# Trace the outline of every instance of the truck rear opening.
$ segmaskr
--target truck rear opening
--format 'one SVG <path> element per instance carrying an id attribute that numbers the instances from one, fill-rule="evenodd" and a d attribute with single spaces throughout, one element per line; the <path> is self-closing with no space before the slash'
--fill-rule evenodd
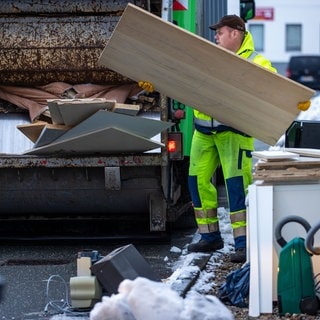
<path id="1" fill-rule="evenodd" d="M 28 2 L 11 0 L 3 3 L 0 18 L 3 29 L 0 65 L 2 72 L 0 83 L 0 116 L 1 127 L 14 129 L 8 135 L 8 130 L 1 131 L 2 148 L 0 159 L 0 220 L 15 227 L 15 223 L 47 223 L 58 228 L 59 221 L 80 221 L 84 222 L 93 219 L 101 222 L 101 226 L 107 221 L 117 221 L 117 228 L 104 228 L 106 233 L 119 232 L 126 221 L 133 226 L 140 223 L 148 232 L 161 233 L 168 230 L 168 223 L 176 220 L 191 205 L 186 190 L 187 164 L 183 161 L 182 140 L 174 126 L 158 134 L 155 139 L 164 146 L 145 152 L 141 152 L 69 154 L 56 152 L 51 154 L 23 154 L 26 150 L 35 147 L 16 127 L 29 121 L 33 124 L 42 121 L 52 124 L 52 118 L 47 106 L 47 99 L 97 98 L 115 96 L 118 103 L 138 104 L 141 108 L 138 117 L 152 118 L 162 121 L 177 121 L 171 117 L 168 98 L 156 92 L 149 94 L 141 91 L 134 81 L 96 64 L 99 57 L 129 1 L 105 1 L 81 0 L 76 2 L 69 0 L 42 3 L 37 1 Z M 138 0 L 135 4 L 159 16 L 162 14 L 162 2 Z M 168 154 L 167 143 L 170 134 L 175 147 Z"/>

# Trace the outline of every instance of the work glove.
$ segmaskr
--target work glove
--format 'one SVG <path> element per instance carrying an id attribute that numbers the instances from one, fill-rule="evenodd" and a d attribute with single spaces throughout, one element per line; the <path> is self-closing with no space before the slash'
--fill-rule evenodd
<path id="1" fill-rule="evenodd" d="M 297 106 L 299 110 L 304 111 L 308 110 L 311 104 L 311 102 L 309 99 L 308 101 L 300 102 L 299 102 Z"/>
<path id="2" fill-rule="evenodd" d="M 144 81 L 140 81 L 139 80 L 138 85 L 146 91 L 150 93 L 154 91 L 154 87 L 153 86 L 150 82 Z"/>

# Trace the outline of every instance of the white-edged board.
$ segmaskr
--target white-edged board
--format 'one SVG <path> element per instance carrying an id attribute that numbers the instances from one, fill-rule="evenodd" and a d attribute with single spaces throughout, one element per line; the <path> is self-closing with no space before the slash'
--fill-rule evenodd
<path id="1" fill-rule="evenodd" d="M 286 151 L 298 154 L 299 155 L 309 157 L 320 157 L 320 149 L 308 148 L 285 148 Z"/>
<path id="2" fill-rule="evenodd" d="M 269 150 L 271 151 L 254 151 L 252 152 L 252 156 L 259 159 L 267 161 L 275 161 L 292 159 L 296 159 L 300 156 L 296 153 L 286 151 L 278 150 L 272 151 L 274 150 Z"/>

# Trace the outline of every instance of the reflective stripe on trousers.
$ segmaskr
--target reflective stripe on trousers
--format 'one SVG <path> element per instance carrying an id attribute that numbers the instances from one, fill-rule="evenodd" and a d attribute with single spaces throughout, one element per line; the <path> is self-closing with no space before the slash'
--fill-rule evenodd
<path id="1" fill-rule="evenodd" d="M 217 209 L 209 209 L 205 210 L 195 210 L 195 216 L 198 227 L 200 233 L 207 233 L 219 231 L 219 227 L 217 215 Z"/>
<path id="2" fill-rule="evenodd" d="M 246 212 L 234 212 L 230 214 L 230 218 L 231 224 L 233 230 L 233 234 L 234 238 L 236 238 L 240 236 L 245 236 L 246 234 Z"/>

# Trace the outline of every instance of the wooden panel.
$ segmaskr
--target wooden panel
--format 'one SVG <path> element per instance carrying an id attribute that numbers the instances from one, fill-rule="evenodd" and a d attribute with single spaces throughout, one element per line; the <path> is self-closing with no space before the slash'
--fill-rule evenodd
<path id="1" fill-rule="evenodd" d="M 268 144 L 272 145 L 276 143 L 300 112 L 297 108 L 297 103 L 308 100 L 313 96 L 314 91 L 291 80 L 281 75 L 273 73 L 222 48 L 207 40 L 189 32 L 150 13 L 129 3 L 116 28 L 99 58 L 99 64 L 111 69 L 136 81 L 142 80 L 151 82 L 157 91 L 208 114 L 222 122 L 246 133 Z"/>
<path id="2" fill-rule="evenodd" d="M 109 154 L 122 153 L 143 152 L 164 146 L 162 144 L 128 132 L 115 128 L 105 128 L 100 130 L 94 131 L 87 134 L 78 136 L 59 142 L 56 141 L 48 145 L 26 151 L 24 154 L 44 155 L 57 153 L 62 154 L 92 154 Z"/>

